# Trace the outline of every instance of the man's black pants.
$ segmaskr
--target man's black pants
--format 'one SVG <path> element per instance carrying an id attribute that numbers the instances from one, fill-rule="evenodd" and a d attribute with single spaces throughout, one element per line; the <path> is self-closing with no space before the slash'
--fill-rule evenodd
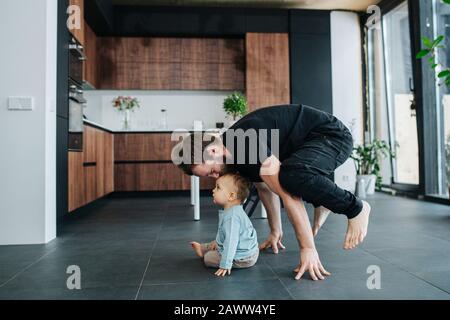
<path id="1" fill-rule="evenodd" d="M 350 192 L 340 188 L 330 179 L 335 169 L 345 162 L 351 154 L 353 146 L 353 139 L 350 132 L 346 129 L 332 135 L 327 135 L 319 133 L 312 133 L 307 141 L 300 146 L 296 152 L 282 162 L 280 167 L 279 180 L 282 187 L 290 194 L 300 197 L 305 201 L 312 203 L 316 207 L 323 206 L 335 213 L 344 214 L 350 219 L 358 215 L 362 211 L 362 201 Z"/>

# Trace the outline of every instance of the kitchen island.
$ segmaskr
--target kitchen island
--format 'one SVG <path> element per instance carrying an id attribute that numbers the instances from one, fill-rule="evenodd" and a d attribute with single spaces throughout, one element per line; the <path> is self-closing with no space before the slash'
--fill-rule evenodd
<path id="1" fill-rule="evenodd" d="M 84 120 L 84 131 L 83 152 L 69 151 L 69 213 L 97 199 L 114 192 L 178 191 L 191 191 L 191 201 L 192 205 L 199 204 L 199 190 L 211 190 L 216 182 L 211 178 L 199 178 L 186 176 L 171 160 L 172 148 L 179 142 L 171 140 L 172 130 L 167 129 L 163 130 L 159 129 L 142 131 L 113 131 L 106 127 L 92 121 Z M 196 212 L 200 210 L 196 207 Z"/>

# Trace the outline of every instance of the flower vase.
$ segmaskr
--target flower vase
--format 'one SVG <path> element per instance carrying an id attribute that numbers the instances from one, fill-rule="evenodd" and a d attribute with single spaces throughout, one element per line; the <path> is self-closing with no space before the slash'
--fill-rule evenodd
<path id="1" fill-rule="evenodd" d="M 124 111 L 123 129 L 124 130 L 129 130 L 130 128 L 130 119 L 131 121 L 130 113 L 130 109 L 129 111 L 128 109 Z"/>

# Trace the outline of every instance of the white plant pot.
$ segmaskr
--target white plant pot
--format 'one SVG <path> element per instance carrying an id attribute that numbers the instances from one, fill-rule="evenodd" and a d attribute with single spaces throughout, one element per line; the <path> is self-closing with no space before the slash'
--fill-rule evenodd
<path id="1" fill-rule="evenodd" d="M 372 195 L 375 193 L 376 179 L 376 175 L 372 175 L 374 174 L 370 175 L 357 175 L 356 180 L 357 178 L 357 185 L 361 183 L 362 183 L 362 179 L 364 182 L 364 187 L 366 196 L 367 195 Z"/>

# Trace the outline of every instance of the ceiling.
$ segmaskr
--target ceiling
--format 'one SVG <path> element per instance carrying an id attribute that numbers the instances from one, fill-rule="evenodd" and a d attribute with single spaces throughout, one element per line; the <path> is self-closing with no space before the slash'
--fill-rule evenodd
<path id="1" fill-rule="evenodd" d="M 204 6 L 237 7 L 249 7 L 272 8 L 291 8 L 314 9 L 330 10 L 335 9 L 358 11 L 367 11 L 368 6 L 379 3 L 381 0 L 246 0 L 166 0 L 112 0 L 114 5 L 126 5 L 165 6 Z"/>

